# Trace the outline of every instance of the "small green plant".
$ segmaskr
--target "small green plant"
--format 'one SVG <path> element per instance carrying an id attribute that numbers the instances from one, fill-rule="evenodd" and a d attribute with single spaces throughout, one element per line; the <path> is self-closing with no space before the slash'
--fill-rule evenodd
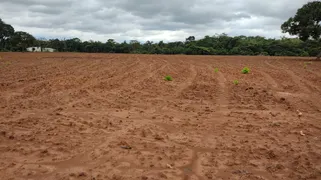
<path id="1" fill-rule="evenodd" d="M 244 67 L 241 72 L 244 74 L 248 74 L 250 71 L 251 70 L 247 67 Z"/>
<path id="2" fill-rule="evenodd" d="M 311 65 L 313 63 L 311 62 L 304 62 L 304 69 L 306 69 L 308 65 Z"/>
<path id="3" fill-rule="evenodd" d="M 164 79 L 167 81 L 172 81 L 173 80 L 171 76 L 167 75 L 167 77 L 166 75 Z"/>
<path id="4" fill-rule="evenodd" d="M 220 70 L 217 68 L 215 68 L 214 71 L 216 73 Z"/>
<path id="5" fill-rule="evenodd" d="M 239 81 L 238 80 L 234 80 L 233 83 L 234 85 L 238 85 L 239 83 Z"/>

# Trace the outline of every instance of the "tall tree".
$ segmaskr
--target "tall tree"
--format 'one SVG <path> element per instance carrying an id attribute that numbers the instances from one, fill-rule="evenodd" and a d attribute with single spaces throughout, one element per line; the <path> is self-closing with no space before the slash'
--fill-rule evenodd
<path id="1" fill-rule="evenodd" d="M 11 41 L 12 45 L 18 48 L 18 50 L 22 51 L 26 51 L 26 48 L 35 44 L 36 40 L 33 36 L 28 33 L 20 31 L 16 31 L 18 32 L 15 32 L 11 39 Z"/>
<path id="2" fill-rule="evenodd" d="M 298 35 L 301 40 L 306 41 L 309 39 L 312 39 L 320 41 L 321 35 L 321 2 L 319 1 L 312 1 L 314 2 L 309 2 L 299 9 L 298 9 L 296 14 L 295 16 L 290 18 L 285 22 L 281 25 L 281 28 L 284 33 L 288 33 L 291 35 Z M 317 59 L 320 59 L 321 55 L 321 51 L 317 56 Z"/>
<path id="3" fill-rule="evenodd" d="M 186 38 L 186 42 L 190 42 L 195 41 L 195 37 L 193 36 L 188 36 L 190 37 Z"/>
<path id="4" fill-rule="evenodd" d="M 9 40 L 14 33 L 14 29 L 11 25 L 7 24 L 0 19 L 0 49 L 5 49 L 7 48 L 7 44 Z"/>
<path id="5" fill-rule="evenodd" d="M 135 53 L 138 53 L 138 51 L 137 51 L 140 47 L 140 42 L 136 40 L 130 40 L 130 44 L 129 42 L 130 46 L 131 49 L 130 50 Z"/>
<path id="6" fill-rule="evenodd" d="M 114 39 L 108 39 L 106 43 L 105 42 L 104 52 L 111 53 L 115 52 L 116 43 Z"/>

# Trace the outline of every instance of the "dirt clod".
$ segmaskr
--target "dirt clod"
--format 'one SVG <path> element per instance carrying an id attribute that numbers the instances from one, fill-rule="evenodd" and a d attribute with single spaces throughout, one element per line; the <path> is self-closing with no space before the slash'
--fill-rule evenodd
<path id="1" fill-rule="evenodd" d="M 169 164 L 166 164 L 167 167 L 171 169 L 173 169 L 173 166 Z"/>
<path id="2" fill-rule="evenodd" d="M 156 134 L 155 137 L 156 140 L 161 140 L 159 141 L 164 140 L 164 138 L 158 134 Z"/>
<path id="3" fill-rule="evenodd" d="M 148 177 L 146 176 L 142 176 L 141 179 L 144 180 L 148 180 Z"/>
<path id="4" fill-rule="evenodd" d="M 88 175 L 84 172 L 79 172 L 78 175 L 80 177 L 86 177 Z"/>
<path id="5" fill-rule="evenodd" d="M 6 136 L 6 131 L 1 131 L 0 133 L 2 136 Z"/>
<path id="6" fill-rule="evenodd" d="M 124 145 L 119 147 L 123 148 L 121 149 L 132 149 L 132 147 Z"/>

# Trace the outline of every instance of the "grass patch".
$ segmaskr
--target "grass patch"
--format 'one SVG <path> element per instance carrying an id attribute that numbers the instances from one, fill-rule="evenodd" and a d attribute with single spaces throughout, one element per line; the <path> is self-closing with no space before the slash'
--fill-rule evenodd
<path id="1" fill-rule="evenodd" d="M 244 67 L 241 72 L 244 74 L 248 74 L 250 71 L 251 70 L 247 67 Z"/>
<path id="2" fill-rule="evenodd" d="M 170 76 L 168 75 L 166 76 L 165 76 L 164 80 L 167 81 L 172 81 L 174 79 Z"/>
<path id="3" fill-rule="evenodd" d="M 239 83 L 239 81 L 238 80 L 234 80 L 233 83 L 234 85 L 238 85 Z"/>

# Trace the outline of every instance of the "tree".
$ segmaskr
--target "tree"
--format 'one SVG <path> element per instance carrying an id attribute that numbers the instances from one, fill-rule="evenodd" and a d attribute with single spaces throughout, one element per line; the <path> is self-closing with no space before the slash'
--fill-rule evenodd
<path id="1" fill-rule="evenodd" d="M 17 50 L 24 51 L 25 51 L 28 46 L 33 46 L 35 44 L 36 40 L 33 36 L 28 33 L 20 31 L 16 32 L 15 32 L 11 39 L 11 41 L 12 45 L 18 48 Z"/>
<path id="2" fill-rule="evenodd" d="M 291 35 L 298 35 L 299 37 L 302 41 L 306 41 L 309 39 L 313 39 L 319 41 L 320 41 L 321 33 L 321 2 L 319 1 L 314 1 L 308 3 L 304 5 L 299 9 L 294 17 L 291 17 L 285 22 L 281 25 L 281 30 L 282 28 L 283 33 L 288 33 Z M 320 59 L 321 55 L 321 51 L 316 58 Z"/>
<path id="3" fill-rule="evenodd" d="M 115 52 L 116 43 L 114 39 L 108 39 L 106 43 L 105 42 L 104 52 L 111 53 Z"/>
<path id="4" fill-rule="evenodd" d="M 137 51 L 140 47 L 140 45 L 139 41 L 135 40 L 130 40 L 130 44 L 129 42 L 130 46 L 130 50 L 135 53 L 139 52 Z"/>
<path id="5" fill-rule="evenodd" d="M 48 40 L 47 42 L 46 38 L 38 38 L 35 43 L 36 46 L 40 47 L 41 51 L 45 48 L 49 47 L 48 46 Z"/>
<path id="6" fill-rule="evenodd" d="M 0 19 L 0 49 L 5 49 L 7 48 L 7 44 L 9 41 L 9 40 L 14 33 L 14 29 L 11 25 L 7 24 Z"/>
<path id="7" fill-rule="evenodd" d="M 186 43 L 189 43 L 195 41 L 195 37 L 193 36 L 188 36 L 190 37 L 186 38 Z"/>
<path id="8" fill-rule="evenodd" d="M 78 38 L 73 38 L 71 39 L 65 40 L 66 49 L 65 50 L 69 52 L 79 52 L 81 47 L 81 40 Z"/>
<path id="9" fill-rule="evenodd" d="M 58 39 L 51 39 L 50 41 L 49 39 L 48 46 L 48 47 L 56 49 L 58 51 L 63 51 L 64 47 L 64 43 Z"/>

